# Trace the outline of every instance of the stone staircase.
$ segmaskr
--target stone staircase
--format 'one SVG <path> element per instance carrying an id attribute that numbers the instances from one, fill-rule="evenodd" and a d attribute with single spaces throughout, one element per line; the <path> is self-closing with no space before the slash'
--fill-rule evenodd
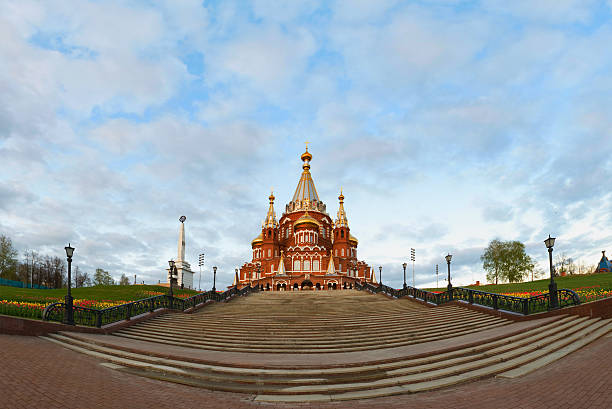
<path id="1" fill-rule="evenodd" d="M 44 338 L 68 348 L 99 358 L 112 368 L 147 377 L 215 390 L 253 394 L 256 401 L 308 402 L 358 399 L 431 390 L 492 376 L 515 378 L 537 369 L 578 349 L 612 330 L 612 321 L 572 316 L 560 316 L 521 322 L 513 322 L 455 306 L 427 307 L 406 299 L 394 300 L 357 291 L 325 292 L 267 292 L 237 299 L 229 303 L 210 305 L 193 314 L 167 314 L 108 335 L 73 333 L 51 334 Z"/>

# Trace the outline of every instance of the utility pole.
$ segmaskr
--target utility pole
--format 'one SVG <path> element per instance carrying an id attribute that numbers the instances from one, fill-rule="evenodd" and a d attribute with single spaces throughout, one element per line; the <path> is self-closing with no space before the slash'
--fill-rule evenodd
<path id="1" fill-rule="evenodd" d="M 415 275 L 414 271 L 415 255 L 415 249 L 413 248 L 411 248 L 411 258 L 413 266 L 412 273 L 413 271 L 413 288 L 417 288 L 415 286 Z"/>

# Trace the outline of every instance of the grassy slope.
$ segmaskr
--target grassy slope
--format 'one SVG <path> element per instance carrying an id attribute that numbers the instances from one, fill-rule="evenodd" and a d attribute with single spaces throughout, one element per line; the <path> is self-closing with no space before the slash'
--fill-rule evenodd
<path id="1" fill-rule="evenodd" d="M 169 288 L 152 285 L 134 285 L 120 286 L 100 286 L 72 289 L 72 296 L 76 299 L 103 300 L 132 301 L 153 296 L 154 294 L 148 294 L 148 292 L 167 294 Z M 0 299 L 14 300 L 19 299 L 39 299 L 43 301 L 48 298 L 62 298 L 66 295 L 67 289 L 53 289 L 47 290 L 19 288 L 7 286 L 0 286 Z M 182 290 L 174 288 L 175 297 L 178 294 L 186 294 L 193 295 L 199 292 L 191 290 Z"/>
<path id="2" fill-rule="evenodd" d="M 562 277 L 556 277 L 555 280 L 559 289 L 565 288 L 572 289 L 583 287 L 599 286 L 603 289 L 612 289 L 612 273 L 599 273 L 601 274 L 577 275 Z M 470 286 L 465 287 L 488 292 L 497 293 L 525 292 L 528 291 L 540 291 L 547 292 L 550 278 L 529 282 L 493 285 Z M 426 289 L 432 291 L 443 291 L 442 287 L 439 289 Z"/>

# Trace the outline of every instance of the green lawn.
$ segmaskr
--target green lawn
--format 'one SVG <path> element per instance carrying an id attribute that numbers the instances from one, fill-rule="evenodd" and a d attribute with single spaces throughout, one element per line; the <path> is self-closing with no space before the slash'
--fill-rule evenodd
<path id="1" fill-rule="evenodd" d="M 79 288 L 71 290 L 75 305 L 84 307 L 101 309 L 145 298 L 168 293 L 168 288 L 155 285 L 136 285 L 120 286 L 100 286 Z M 12 315 L 30 318 L 42 318 L 42 312 L 46 305 L 56 302 L 63 302 L 67 289 L 52 289 L 48 290 L 20 288 L 8 286 L 0 286 L 0 314 Z M 174 297 L 185 298 L 198 293 L 198 291 L 174 289 Z"/>
<path id="2" fill-rule="evenodd" d="M 612 289 L 612 273 L 599 273 L 601 274 L 579 275 L 575 275 L 563 277 L 556 277 L 555 280 L 558 288 L 566 288 L 571 289 L 585 287 L 599 286 L 602 288 Z M 468 286 L 464 288 L 468 288 L 490 292 L 498 293 L 532 291 L 548 291 L 548 285 L 550 282 L 550 278 L 519 283 L 514 283 L 494 285 Z M 435 288 L 426 290 L 432 291 L 436 291 Z M 436 290 L 438 291 L 444 290 L 441 288 Z"/>
<path id="3" fill-rule="evenodd" d="M 612 296 L 612 273 L 598 273 L 600 274 L 581 275 L 577 275 L 562 277 L 556 277 L 555 280 L 559 289 L 565 288 L 573 290 L 577 292 L 583 302 L 591 301 Z M 549 278 L 545 279 L 520 283 L 514 283 L 494 285 L 469 286 L 464 288 L 469 288 L 482 291 L 501 294 L 508 294 L 522 296 L 536 295 L 537 293 L 548 292 Z M 434 289 L 425 289 L 434 292 L 444 291 L 444 288 Z"/>
<path id="4" fill-rule="evenodd" d="M 155 285 L 129 285 L 123 286 L 115 285 L 113 286 L 100 286 L 76 288 L 71 290 L 73 298 L 77 299 L 100 300 L 124 301 L 128 302 L 161 294 L 168 294 L 169 288 Z M 7 286 L 0 286 L 0 299 L 12 300 L 21 299 L 44 300 L 50 298 L 58 299 L 64 297 L 67 292 L 67 288 L 45 290 L 22 288 Z M 174 287 L 174 292 L 175 296 L 191 296 L 199 292 L 192 290 L 181 290 Z"/>

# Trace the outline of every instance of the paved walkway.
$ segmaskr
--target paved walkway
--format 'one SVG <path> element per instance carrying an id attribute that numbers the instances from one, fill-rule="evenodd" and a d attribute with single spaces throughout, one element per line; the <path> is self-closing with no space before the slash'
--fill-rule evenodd
<path id="1" fill-rule="evenodd" d="M 245 408 L 256 409 L 304 407 L 309 408 L 361 409 L 372 408 L 524 408 L 612 408 L 612 335 L 602 338 L 573 354 L 521 379 L 512 380 L 490 379 L 438 391 L 365 400 L 322 404 L 270 404 L 253 402 L 251 395 L 217 392 L 142 378 L 103 367 L 98 360 L 66 349 L 36 337 L 0 335 L 0 408 Z"/>

